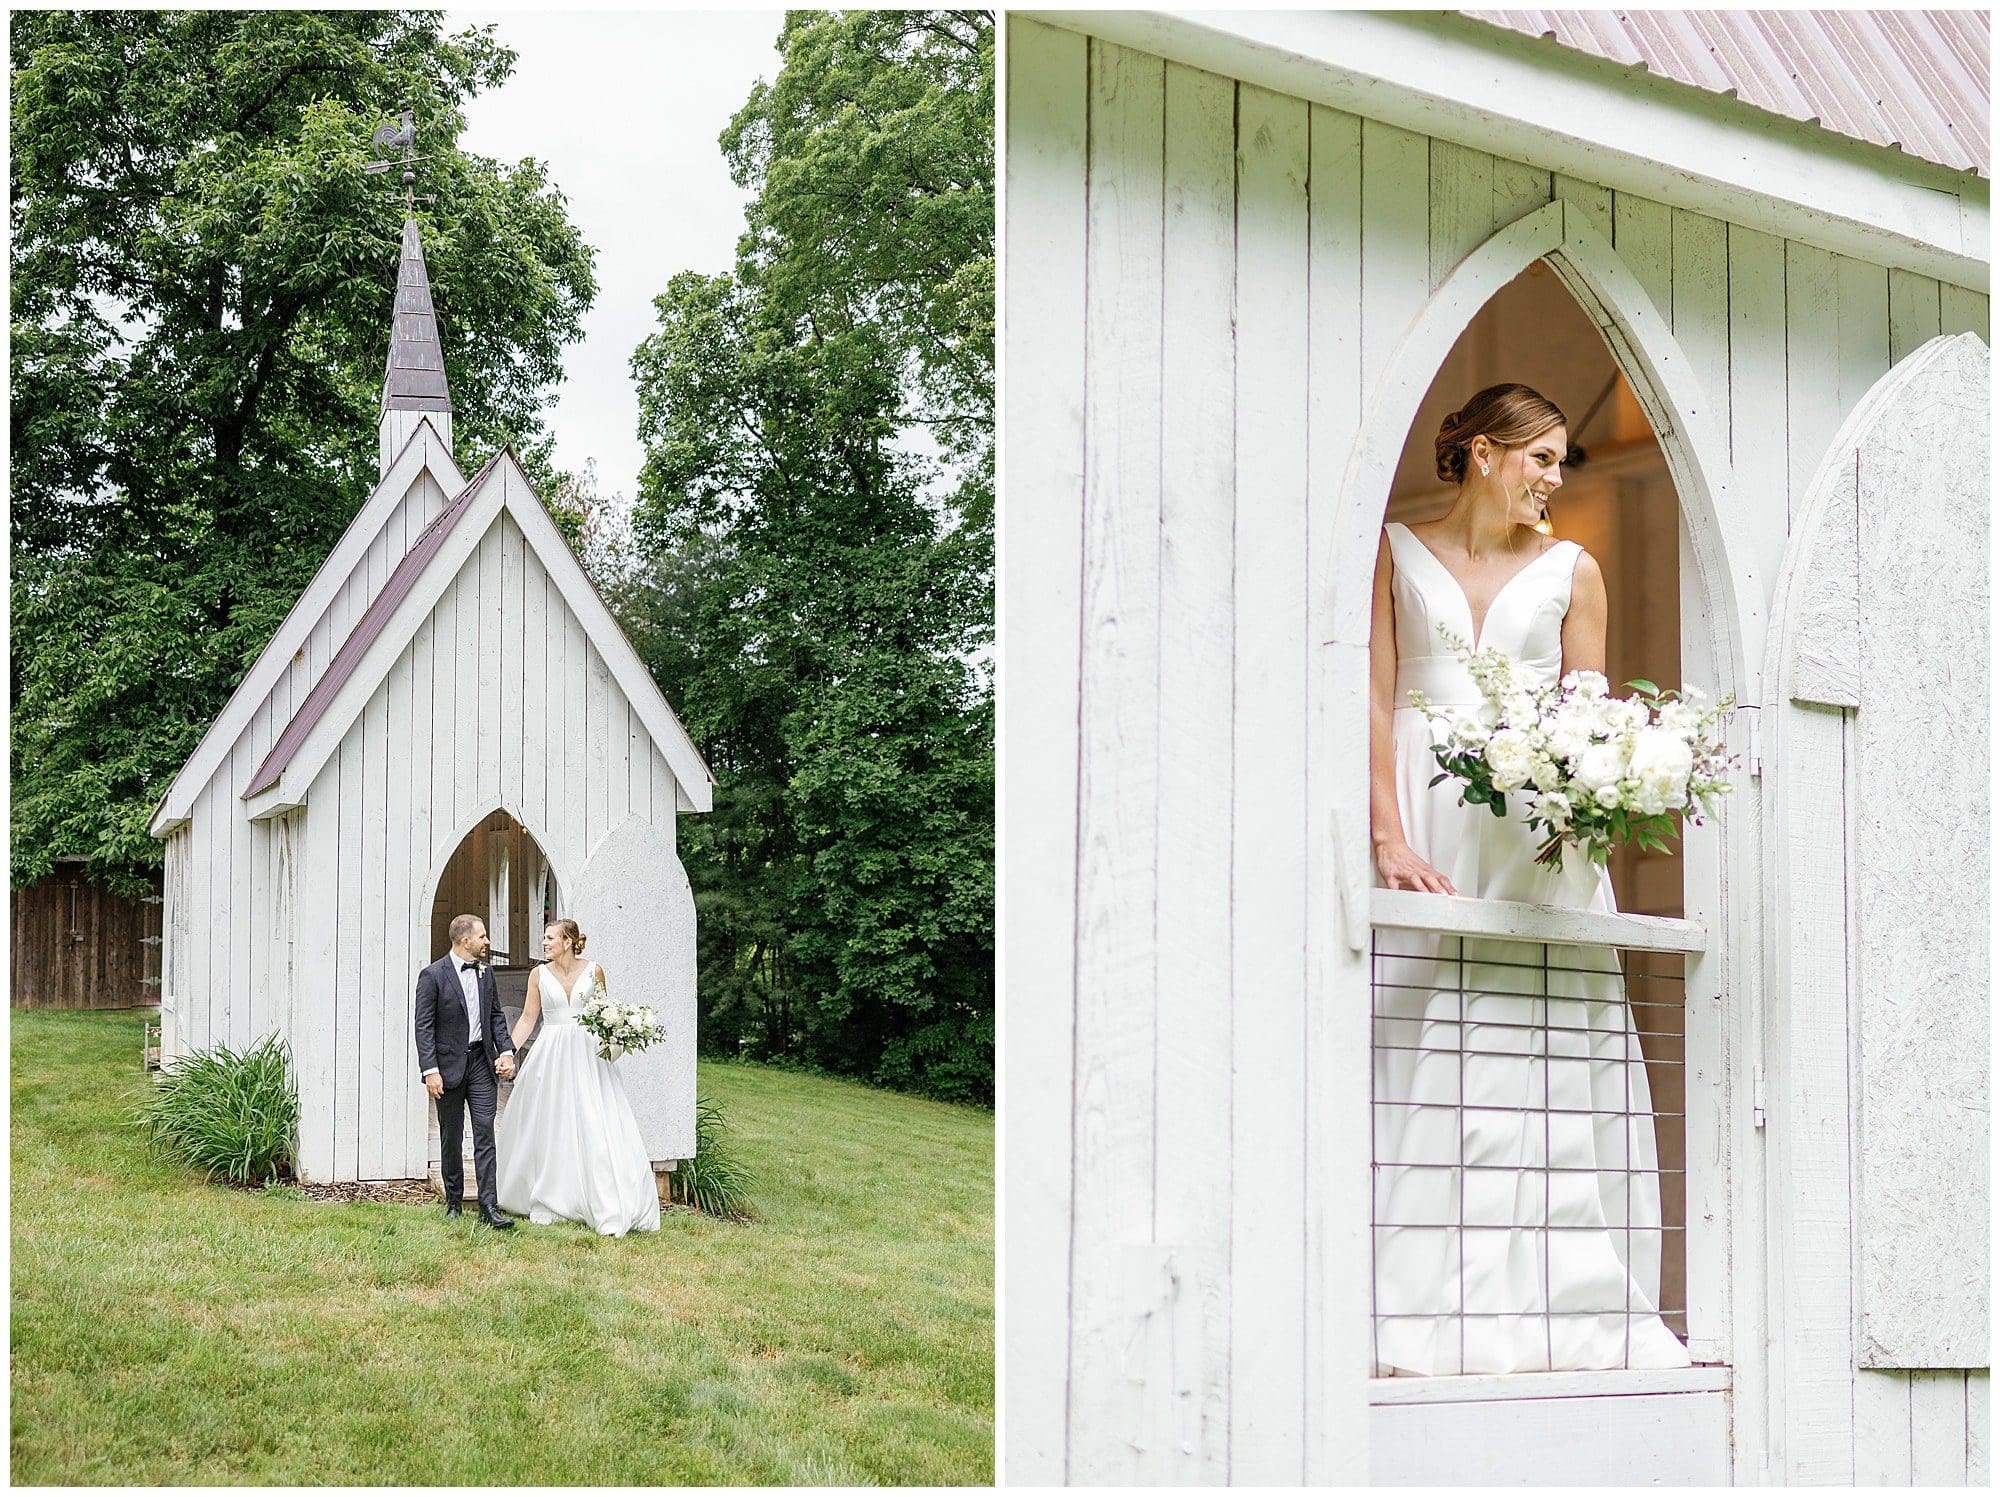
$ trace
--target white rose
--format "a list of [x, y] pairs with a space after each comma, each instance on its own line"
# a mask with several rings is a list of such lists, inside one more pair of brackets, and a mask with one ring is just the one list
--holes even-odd
[[[1613, 786], [1625, 775], [1627, 764], [1625, 745], [1620, 740], [1607, 743], [1591, 745], [1583, 751], [1575, 767], [1575, 777], [1586, 791], [1597, 792], [1607, 786]], [[1600, 793], [1598, 797], [1600, 804], [1612, 804], [1616, 802], [1605, 802]]]
[[1517, 790], [1527, 783], [1532, 764], [1532, 754], [1522, 734], [1512, 729], [1504, 729], [1493, 734], [1486, 746], [1485, 759], [1491, 771], [1494, 788], [1502, 791]]
[[1598, 805], [1606, 809], [1611, 809], [1618, 806], [1620, 799], [1620, 791], [1616, 781], [1600, 786], [1594, 795]]
[[1665, 728], [1644, 728], [1635, 734], [1630, 760], [1630, 773], [1644, 781], [1658, 781], [1668, 796], [1684, 796], [1694, 762], [1692, 750], [1684, 738], [1677, 733]]

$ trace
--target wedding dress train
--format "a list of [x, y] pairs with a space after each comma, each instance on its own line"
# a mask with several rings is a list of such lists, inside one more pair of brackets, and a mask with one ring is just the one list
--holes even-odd
[[[1375, 1028], [1375, 1372], [1433, 1374], [1688, 1366], [1687, 1350], [1658, 1314], [1662, 1231], [1655, 1130], [1647, 1073], [1615, 953], [1607, 949], [1379, 931]], [[1458, 802], [1460, 781], [1437, 784], [1431, 720], [1399, 704], [1393, 726], [1398, 802], [1408, 843], [1467, 897], [1616, 910], [1607, 872], [1573, 851], [1555, 871], [1533, 861], [1538, 840], [1513, 796], [1505, 818]], [[1415, 687], [1437, 706], [1477, 705], [1477, 688], [1436, 632], [1440, 622], [1472, 641], [1470, 606], [1457, 580], [1406, 526], [1389, 524], [1398, 667], [1395, 701]], [[1528, 563], [1493, 598], [1476, 645], [1505, 650], [1530, 677], [1551, 680], [1561, 668], [1561, 630], [1579, 546], [1564, 540]]]
[[549, 966], [540, 968], [541, 1025], [496, 1130], [501, 1208], [543, 1224], [559, 1219], [581, 1221], [604, 1236], [659, 1229], [660, 1211], [654, 1175], [636, 1119], [616, 1068], [598, 1055], [598, 1038], [576, 1022], [576, 1015], [595, 984], [595, 963], [585, 962], [567, 993]]

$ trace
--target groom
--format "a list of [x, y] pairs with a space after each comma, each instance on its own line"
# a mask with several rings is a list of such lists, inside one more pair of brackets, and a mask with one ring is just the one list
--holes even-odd
[[486, 929], [478, 916], [464, 914], [454, 917], [449, 926], [450, 952], [419, 972], [416, 985], [415, 1039], [424, 1085], [437, 1106], [446, 1217], [462, 1215], [463, 1181], [462, 1144], [465, 1111], [469, 1107], [472, 1118], [475, 1174], [480, 1218], [495, 1229], [511, 1229], [514, 1223], [499, 1212], [494, 1127], [498, 1078], [512, 1078], [515, 1050], [493, 976], [484, 959], [490, 949]]

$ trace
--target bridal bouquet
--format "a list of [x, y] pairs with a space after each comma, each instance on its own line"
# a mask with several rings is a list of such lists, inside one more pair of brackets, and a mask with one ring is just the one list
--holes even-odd
[[599, 1056], [606, 1061], [616, 1061], [624, 1052], [641, 1050], [664, 1037], [664, 1026], [653, 1006], [638, 1004], [617, 1004], [609, 1001], [600, 976], [591, 994], [577, 1013], [576, 1022], [600, 1040]]
[[1726, 777], [1732, 759], [1723, 748], [1723, 724], [1734, 696], [1710, 703], [1698, 687], [1662, 693], [1650, 680], [1628, 682], [1638, 694], [1628, 699], [1612, 698], [1604, 675], [1571, 671], [1558, 682], [1537, 688], [1519, 681], [1512, 659], [1499, 649], [1476, 651], [1442, 625], [1439, 634], [1466, 665], [1484, 701], [1446, 715], [1411, 690], [1414, 705], [1449, 722], [1448, 735], [1432, 747], [1441, 771], [1430, 784], [1454, 777], [1466, 782], [1461, 802], [1489, 804], [1496, 816], [1506, 815], [1506, 794], [1521, 791], [1527, 799], [1526, 821], [1546, 834], [1536, 861], [1560, 869], [1565, 845], [1580, 847], [1594, 863], [1604, 864], [1613, 848], [1629, 842], [1660, 851], [1677, 831], [1672, 818], [1681, 814], [1700, 826], [1717, 798], [1734, 790]]

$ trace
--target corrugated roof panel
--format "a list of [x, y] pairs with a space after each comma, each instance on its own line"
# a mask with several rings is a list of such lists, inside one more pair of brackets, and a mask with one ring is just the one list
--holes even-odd
[[1746, 104], [1943, 165], [1990, 177], [1989, 108], [1990, 13], [1983, 11], [1504, 11], [1461, 11], [1469, 17], [1724, 95], [1732, 94]]

